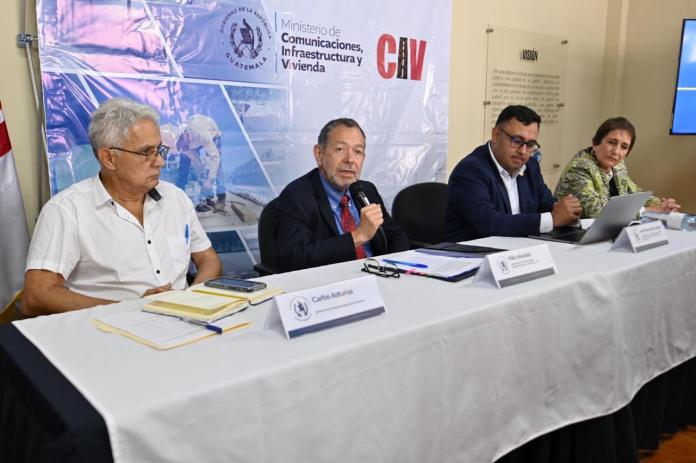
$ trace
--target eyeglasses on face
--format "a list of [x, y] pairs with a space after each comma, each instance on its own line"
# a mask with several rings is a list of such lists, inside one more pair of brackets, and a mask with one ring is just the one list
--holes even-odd
[[145, 157], [146, 161], [151, 161], [158, 155], [165, 159], [170, 149], [170, 147], [161, 144], [156, 147], [152, 149], [142, 152], [138, 152], [117, 147], [111, 147], [107, 148], [121, 151]]
[[534, 152], [540, 149], [541, 146], [535, 141], [526, 141], [522, 138], [518, 136], [513, 136], [508, 133], [500, 127], [498, 125], [497, 129], [501, 132], [508, 137], [510, 144], [514, 149], [518, 149], [524, 145], [527, 151]]
[[400, 278], [400, 274], [398, 269], [396, 265], [388, 263], [382, 263], [376, 259], [372, 258], [367, 258], [364, 262], [362, 271], [382, 277], [389, 278], [389, 277]]

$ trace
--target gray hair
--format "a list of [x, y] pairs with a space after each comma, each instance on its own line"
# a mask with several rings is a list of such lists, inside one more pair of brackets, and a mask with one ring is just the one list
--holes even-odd
[[327, 144], [330, 133], [333, 129], [340, 125], [350, 128], [358, 128], [362, 135], [364, 140], [366, 140], [365, 133], [359, 124], [354, 120], [350, 118], [340, 118], [329, 121], [321, 130], [319, 135], [317, 144], [323, 149], [325, 149]]
[[88, 131], [88, 135], [94, 154], [98, 159], [97, 152], [100, 147], [115, 147], [122, 146], [127, 140], [131, 127], [141, 119], [147, 119], [157, 124], [159, 123], [159, 114], [151, 107], [123, 97], [117, 97], [104, 102], [93, 112]]

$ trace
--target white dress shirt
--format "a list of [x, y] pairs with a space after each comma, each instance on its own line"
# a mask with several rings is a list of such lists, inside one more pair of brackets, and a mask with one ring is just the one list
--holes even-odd
[[78, 293], [97, 298], [120, 300], [139, 298], [148, 289], [170, 283], [177, 289], [184, 289], [191, 253], [203, 251], [212, 246], [197, 217], [192, 203], [185, 193], [172, 184], [161, 181], [157, 187], [162, 199], [156, 201], [146, 194], [143, 225], [128, 211], [110, 197], [99, 178], [95, 176], [75, 184], [53, 197], [43, 208], [38, 220], [28, 255], [26, 269], [45, 269], [62, 275], [69, 289]]
[[[523, 176], [526, 169], [526, 164], [512, 174], [512, 175], [499, 164], [493, 153], [489, 141], [488, 147], [491, 158], [495, 165], [504, 184], [508, 194], [510, 208], [513, 215], [520, 213], [519, 196], [517, 186], [517, 176]], [[547, 233], [553, 230], [553, 220], [551, 212], [541, 213], [539, 233]]]

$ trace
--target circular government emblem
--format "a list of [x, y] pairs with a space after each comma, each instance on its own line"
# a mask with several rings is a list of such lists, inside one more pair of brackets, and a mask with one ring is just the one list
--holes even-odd
[[505, 274], [509, 272], [509, 268], [507, 260], [505, 257], [499, 257], [496, 262], [501, 272]]
[[308, 300], [302, 297], [298, 297], [291, 301], [291, 308], [293, 312], [294, 317], [299, 321], [306, 321], [311, 317], [311, 313], [309, 309], [310, 304]]
[[272, 33], [269, 23], [263, 13], [251, 7], [238, 7], [228, 12], [221, 23], [219, 30], [227, 50], [225, 54], [226, 59], [235, 67], [242, 70], [253, 70], [262, 67], [268, 60], [272, 38]]

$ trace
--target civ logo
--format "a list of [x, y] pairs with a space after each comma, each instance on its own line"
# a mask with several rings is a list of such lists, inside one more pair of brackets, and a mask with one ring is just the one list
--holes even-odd
[[377, 43], [377, 69], [381, 77], [385, 79], [392, 79], [395, 75], [399, 79], [421, 80], [424, 61], [427, 44], [428, 41], [411, 38], [399, 37], [398, 42], [398, 55], [397, 52], [397, 42], [396, 38], [388, 34], [382, 34]]

